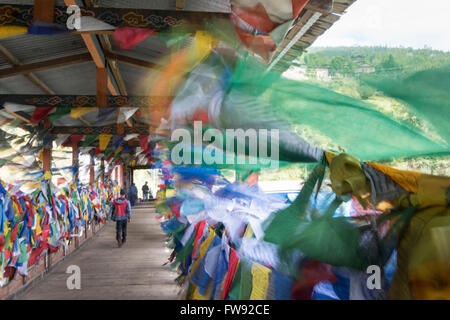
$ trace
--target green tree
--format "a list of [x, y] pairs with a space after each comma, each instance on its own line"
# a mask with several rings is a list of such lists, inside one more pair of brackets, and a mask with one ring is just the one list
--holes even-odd
[[357, 90], [360, 95], [361, 99], [366, 100], [368, 99], [375, 94], [376, 90], [373, 88], [369, 86], [365, 85], [360, 85]]
[[400, 66], [392, 54], [389, 54], [388, 58], [381, 63], [381, 68], [386, 71], [397, 71], [400, 67]]

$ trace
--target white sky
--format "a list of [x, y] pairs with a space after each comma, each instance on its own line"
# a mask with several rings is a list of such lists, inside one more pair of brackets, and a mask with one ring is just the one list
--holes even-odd
[[402, 47], [424, 48], [425, 45], [439, 50], [450, 51], [450, 0], [357, 0], [335, 24], [312, 45], [316, 47], [333, 46], [370, 46], [379, 45], [393, 47]]

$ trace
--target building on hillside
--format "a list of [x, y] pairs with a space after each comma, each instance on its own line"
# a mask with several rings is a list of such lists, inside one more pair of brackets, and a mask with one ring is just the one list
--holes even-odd
[[331, 78], [329, 74], [329, 69], [327, 68], [315, 68], [314, 71], [314, 75], [316, 79], [320, 81], [324, 81], [326, 82], [331, 81]]
[[366, 73], [374, 73], [376, 70], [376, 68], [367, 64], [363, 64], [363, 65], [355, 69], [355, 73], [357, 74]]

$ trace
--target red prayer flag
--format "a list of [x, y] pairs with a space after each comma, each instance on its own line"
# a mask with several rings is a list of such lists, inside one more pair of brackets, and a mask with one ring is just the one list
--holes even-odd
[[334, 283], [338, 280], [331, 270], [331, 265], [328, 265], [315, 260], [309, 260], [306, 264], [302, 269], [299, 277], [297, 281], [292, 290], [292, 297], [296, 300], [311, 300], [312, 293], [315, 285], [320, 282], [327, 281]]
[[132, 49], [150, 35], [156, 31], [153, 29], [141, 28], [131, 27], [120, 27], [115, 29], [114, 34], [114, 40], [120, 49], [124, 49], [127, 50]]
[[202, 108], [198, 108], [195, 112], [193, 116], [193, 121], [196, 121], [209, 122], [208, 112], [204, 109]]
[[31, 123], [36, 124], [38, 123], [45, 118], [54, 107], [35, 107], [34, 113], [33, 114], [30, 120]]
[[84, 135], [82, 134], [74, 134], [73, 136], [72, 134], [70, 140], [68, 139], [63, 143], [62, 144], [63, 147], [68, 147], [72, 145], [72, 143], [76, 143], [76, 144], [83, 139]]
[[292, 5], [293, 17], [291, 18], [295, 19], [299, 15], [301, 11], [306, 5], [309, 1], [310, 0], [292, 0]]
[[170, 203], [170, 207], [175, 216], [178, 218], [180, 217], [180, 210], [182, 203], [182, 201], [175, 203], [174, 202]]
[[229, 264], [228, 271], [226, 275], [224, 286], [224, 290], [222, 299], [225, 300], [228, 295], [237, 267], [239, 260], [239, 258], [236, 252], [232, 247], [230, 250]]
[[84, 136], [83, 134], [75, 134], [71, 136], [71, 142], [74, 143], [78, 143]]
[[143, 150], [147, 150], [148, 146], [148, 144], [149, 134], [142, 134], [144, 135], [140, 135], [140, 146]]
[[202, 221], [198, 223], [196, 227], [197, 227], [196, 232], [194, 238], [194, 244], [192, 253], [192, 257], [194, 257], [194, 256], [198, 242], [200, 239], [202, 237], [206, 222], [207, 221], [203, 220]]

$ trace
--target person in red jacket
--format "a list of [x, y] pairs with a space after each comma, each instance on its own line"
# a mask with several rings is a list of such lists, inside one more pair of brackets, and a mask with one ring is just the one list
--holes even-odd
[[112, 220], [116, 221], [116, 237], [119, 247], [126, 243], [127, 229], [127, 225], [131, 220], [131, 206], [129, 201], [125, 198], [126, 194], [125, 190], [121, 189], [120, 193], [120, 197], [114, 201], [114, 204], [112, 214]]

